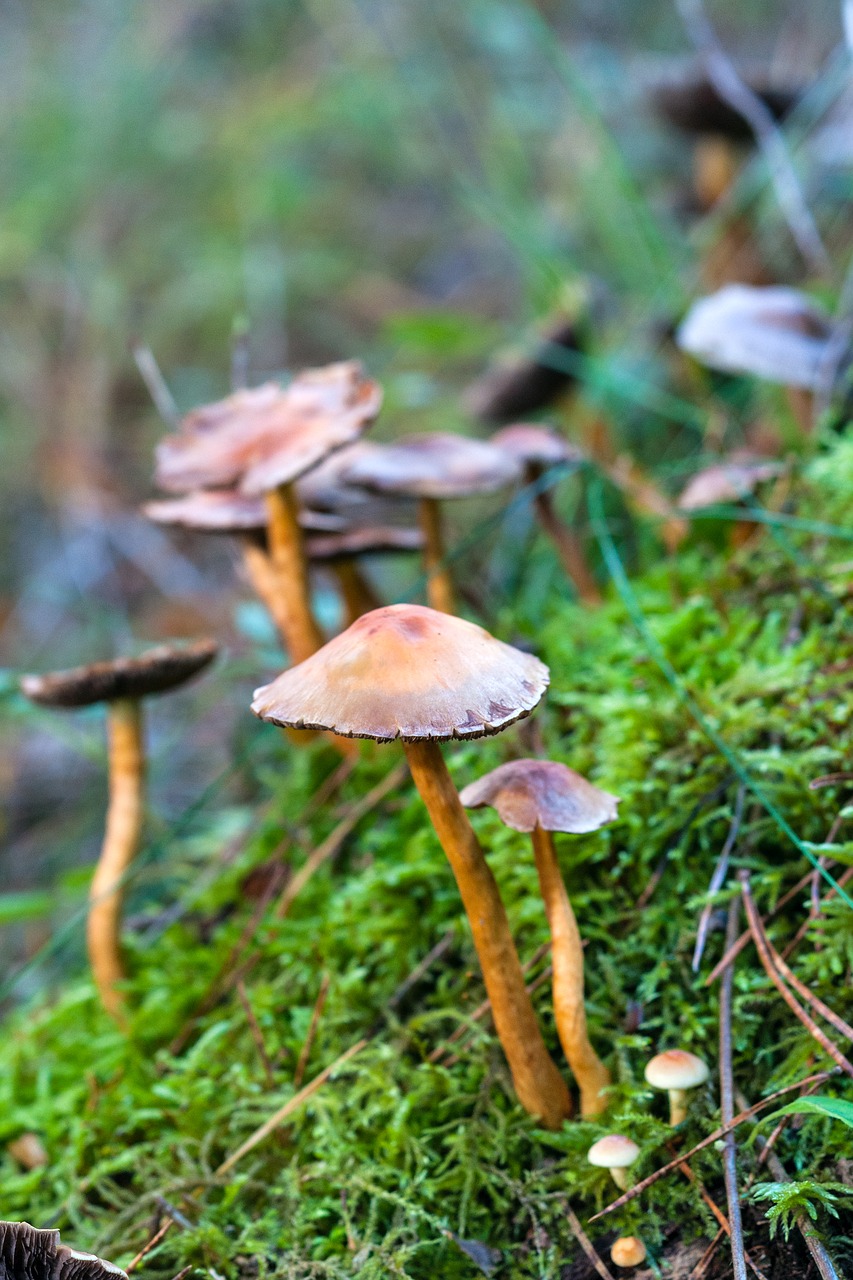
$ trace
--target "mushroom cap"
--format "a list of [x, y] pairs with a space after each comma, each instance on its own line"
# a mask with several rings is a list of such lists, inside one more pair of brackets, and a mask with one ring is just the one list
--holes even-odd
[[119, 658], [52, 673], [24, 675], [20, 682], [21, 691], [32, 701], [46, 706], [70, 708], [123, 699], [136, 699], [170, 690], [186, 682], [210, 664], [218, 652], [219, 645], [211, 639], [203, 639], [187, 645], [163, 644], [145, 651], [136, 658]]
[[675, 1049], [660, 1053], [650, 1060], [645, 1069], [645, 1080], [655, 1088], [670, 1090], [686, 1089], [698, 1086], [708, 1080], [709, 1072], [706, 1063], [697, 1056], [687, 1051]]
[[694, 303], [676, 332], [676, 341], [681, 348], [708, 366], [726, 372], [751, 375], [786, 386], [813, 389], [817, 386], [832, 333], [832, 324], [826, 313], [806, 295], [798, 290], [777, 286], [766, 287], [731, 284]]
[[[653, 88], [651, 98], [653, 106], [659, 116], [670, 124], [688, 134], [699, 136], [715, 135], [749, 143], [754, 141], [753, 131], [740, 112], [736, 111], [720, 94], [716, 87], [705, 73], [692, 68], [687, 73], [660, 83]], [[804, 87], [776, 85], [757, 75], [751, 75], [746, 79], [749, 86], [777, 121], [783, 119], [794, 106], [802, 95]]]
[[411, 741], [474, 738], [494, 734], [526, 715], [538, 704], [549, 682], [548, 668], [538, 659], [500, 641], [470, 622], [419, 605], [397, 604], [368, 612], [316, 653], [255, 692], [252, 710], [262, 719], [284, 727], [326, 729], [342, 736], [388, 741], [398, 738]]
[[367, 554], [400, 553], [421, 551], [425, 539], [420, 529], [395, 526], [365, 526], [312, 536], [307, 539], [306, 548], [309, 559], [313, 561], [333, 561]]
[[552, 319], [540, 333], [528, 336], [528, 345], [533, 350], [512, 354], [497, 362], [467, 388], [465, 395], [465, 406], [472, 415], [484, 421], [494, 423], [508, 422], [547, 407], [577, 378], [559, 359], [559, 349], [573, 353], [581, 352], [581, 306], [577, 306], [573, 315], [564, 314]]
[[611, 1259], [614, 1265], [625, 1268], [638, 1266], [644, 1261], [647, 1255], [646, 1247], [641, 1240], [634, 1236], [617, 1238], [611, 1247]]
[[696, 473], [684, 488], [677, 502], [678, 509], [691, 512], [721, 503], [736, 502], [752, 494], [759, 484], [780, 474], [784, 469], [781, 463], [742, 454], [738, 456], [733, 454], [728, 460], [708, 466]]
[[358, 362], [348, 361], [302, 372], [284, 390], [274, 382], [235, 393], [223, 400], [196, 409], [185, 417], [179, 432], [162, 440], [156, 450], [156, 479], [159, 486], [169, 492], [237, 485], [244, 494], [256, 495], [299, 478], [335, 450], [354, 442], [374, 420], [381, 406], [382, 394], [378, 383], [364, 377]]
[[516, 423], [503, 428], [491, 436], [490, 443], [500, 448], [514, 458], [523, 466], [546, 467], [569, 462], [579, 465], [584, 461], [582, 452], [552, 428], [536, 423]]
[[[203, 532], [232, 534], [243, 532], [263, 532], [268, 524], [267, 508], [263, 497], [245, 495], [235, 490], [210, 489], [194, 491], [174, 498], [150, 501], [142, 505], [142, 513], [156, 523]], [[330, 513], [323, 513], [304, 508], [299, 511], [299, 524], [308, 531], [333, 532], [343, 528], [343, 521]]]
[[366, 447], [344, 472], [347, 483], [382, 492], [443, 500], [492, 492], [516, 481], [520, 476], [519, 464], [505, 452], [490, 443], [449, 433], [410, 435], [397, 443]]
[[0, 1221], [0, 1280], [104, 1280], [125, 1276], [125, 1272], [113, 1264], [90, 1254], [79, 1252], [61, 1244], [59, 1231], [37, 1229], [25, 1222]]
[[603, 1137], [594, 1143], [587, 1153], [587, 1160], [593, 1165], [610, 1169], [627, 1167], [634, 1163], [640, 1153], [640, 1148], [634, 1141], [627, 1137], [617, 1134], [611, 1134]]
[[532, 832], [537, 825], [545, 830], [579, 834], [594, 831], [617, 817], [618, 798], [598, 788], [562, 763], [522, 758], [500, 766], [464, 788], [460, 794], [461, 802], [468, 808], [493, 807], [505, 825], [522, 832]]

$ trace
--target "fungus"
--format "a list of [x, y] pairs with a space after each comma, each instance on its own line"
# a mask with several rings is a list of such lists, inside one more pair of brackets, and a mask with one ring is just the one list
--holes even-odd
[[[582, 453], [556, 432], [539, 424], [519, 423], [504, 428], [493, 435], [490, 441], [515, 458], [524, 469], [527, 484], [536, 484], [548, 468], [559, 465], [579, 467], [583, 461]], [[583, 545], [577, 533], [562, 521], [555, 510], [550, 489], [540, 488], [534, 498], [534, 505], [541, 526], [555, 546], [564, 568], [580, 599], [587, 604], [601, 603], [601, 594], [585, 555]]]
[[420, 530], [391, 525], [387, 526], [372, 525], [347, 529], [338, 532], [309, 536], [306, 545], [309, 561], [313, 564], [327, 563], [336, 575], [349, 624], [365, 613], [381, 606], [382, 602], [358, 563], [362, 555], [385, 555], [423, 551], [424, 539]]
[[611, 1248], [610, 1254], [613, 1264], [621, 1268], [627, 1268], [639, 1266], [645, 1260], [647, 1253], [645, 1246], [641, 1240], [634, 1236], [616, 1238]]
[[588, 307], [586, 291], [582, 288], [566, 313], [551, 319], [541, 332], [528, 337], [527, 348], [523, 353], [512, 353], [499, 360], [469, 387], [465, 394], [465, 407], [471, 415], [494, 425], [510, 422], [548, 407], [576, 382], [576, 374], [570, 361], [581, 354], [583, 346], [584, 314]]
[[493, 807], [505, 824], [515, 830], [531, 834], [537, 870], [552, 939], [554, 1017], [560, 1041], [579, 1088], [583, 1116], [597, 1115], [604, 1107], [603, 1092], [611, 1082], [610, 1074], [589, 1042], [584, 1005], [584, 965], [582, 943], [572, 906], [559, 868], [552, 833], [556, 831], [579, 834], [592, 832], [616, 818], [618, 798], [597, 788], [562, 763], [524, 759], [504, 764], [463, 789], [459, 798], [467, 808]]
[[59, 1231], [37, 1229], [25, 1222], [0, 1221], [0, 1280], [114, 1280], [118, 1277], [126, 1277], [126, 1273], [117, 1266], [94, 1255], [76, 1251], [60, 1243]]
[[587, 1159], [590, 1164], [608, 1169], [616, 1185], [623, 1191], [628, 1188], [628, 1178], [626, 1170], [635, 1162], [641, 1152], [639, 1146], [631, 1139], [619, 1134], [610, 1134], [601, 1138], [588, 1150]]
[[668, 1092], [670, 1104], [670, 1123], [673, 1127], [679, 1125], [686, 1118], [688, 1109], [687, 1092], [708, 1080], [709, 1072], [706, 1063], [695, 1055], [687, 1051], [675, 1049], [662, 1052], [649, 1061], [645, 1069], [645, 1079], [651, 1086]]
[[[746, 506], [746, 501], [762, 483], [780, 475], [784, 469], [781, 463], [756, 457], [744, 451], [735, 451], [725, 460], [702, 469], [693, 476], [682, 492], [677, 504], [680, 511], [699, 512], [708, 507], [728, 503]], [[733, 546], [742, 546], [756, 531], [755, 525], [748, 520], [737, 520], [731, 530]]]
[[520, 473], [519, 465], [504, 452], [489, 443], [447, 433], [411, 435], [395, 444], [365, 447], [346, 469], [345, 477], [348, 482], [381, 493], [416, 497], [419, 501], [419, 521], [424, 537], [424, 564], [427, 575], [427, 600], [431, 607], [446, 613], [454, 613], [453, 591], [450, 572], [445, 562], [445, 550], [440, 503], [445, 500], [490, 493], [515, 481]]
[[116, 985], [126, 976], [120, 952], [120, 928], [125, 876], [138, 851], [142, 826], [145, 765], [143, 739], [142, 699], [178, 687], [208, 666], [218, 651], [218, 645], [208, 639], [185, 646], [163, 645], [147, 650], [136, 658], [122, 658], [49, 674], [23, 676], [21, 690], [33, 703], [56, 708], [76, 708], [102, 703], [107, 703], [109, 798], [102, 848], [90, 888], [87, 927], [87, 948], [95, 983], [106, 1011], [119, 1021], [122, 1017], [123, 1003]]
[[422, 606], [392, 605], [366, 614], [309, 659], [256, 691], [252, 709], [260, 718], [283, 727], [325, 729], [340, 735], [384, 741], [402, 740], [412, 775], [455, 875], [479, 957], [495, 1023], [521, 1104], [553, 1129], [571, 1112], [569, 1092], [546, 1048], [530, 1001], [499, 890], [451, 779], [438, 743], [495, 734], [530, 713], [540, 700], [548, 683], [548, 669], [536, 658], [503, 643], [478, 626]]

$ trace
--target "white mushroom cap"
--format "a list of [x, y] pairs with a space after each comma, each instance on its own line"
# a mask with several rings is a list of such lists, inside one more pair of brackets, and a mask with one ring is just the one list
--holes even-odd
[[702, 1059], [687, 1051], [675, 1049], [662, 1052], [650, 1060], [645, 1069], [645, 1080], [655, 1088], [670, 1090], [686, 1089], [698, 1086], [706, 1081], [709, 1075], [708, 1067]]
[[615, 1240], [611, 1248], [611, 1260], [616, 1266], [628, 1268], [637, 1266], [645, 1260], [647, 1252], [645, 1246], [641, 1240], [633, 1236], [628, 1237], [621, 1237]]
[[587, 1153], [587, 1160], [593, 1165], [609, 1169], [629, 1167], [636, 1160], [640, 1153], [640, 1148], [634, 1141], [622, 1135], [616, 1134], [611, 1134], [605, 1136], [594, 1143]]

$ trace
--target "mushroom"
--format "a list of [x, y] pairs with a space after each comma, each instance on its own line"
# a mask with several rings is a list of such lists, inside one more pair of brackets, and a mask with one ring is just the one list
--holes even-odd
[[180, 686], [208, 666], [218, 651], [217, 643], [202, 639], [187, 646], [163, 645], [147, 650], [136, 658], [121, 658], [54, 673], [22, 676], [21, 691], [33, 702], [49, 707], [76, 708], [101, 703], [107, 703], [109, 799], [103, 844], [90, 889], [87, 925], [87, 948], [95, 983], [106, 1011], [121, 1022], [124, 1005], [116, 985], [126, 976], [120, 953], [120, 926], [124, 889], [123, 880], [138, 851], [142, 826], [145, 764], [144, 760], [142, 699]]
[[708, 1067], [702, 1059], [687, 1051], [676, 1049], [662, 1052], [650, 1060], [645, 1069], [645, 1079], [651, 1086], [668, 1092], [670, 1104], [670, 1123], [674, 1128], [686, 1119], [688, 1109], [687, 1091], [704, 1083], [709, 1077]]
[[613, 1264], [621, 1268], [627, 1268], [639, 1266], [645, 1260], [647, 1253], [645, 1246], [641, 1240], [634, 1236], [616, 1238], [611, 1247], [610, 1255]]
[[470, 386], [465, 393], [465, 407], [471, 415], [491, 424], [507, 423], [550, 406], [577, 381], [577, 364], [582, 357], [584, 321], [589, 302], [585, 289], [581, 289], [567, 313], [551, 318], [540, 333], [528, 335], [525, 351], [510, 354], [497, 362]]
[[447, 432], [410, 436], [394, 444], [365, 447], [345, 470], [346, 482], [380, 493], [412, 496], [419, 499], [419, 522], [425, 539], [424, 564], [427, 575], [427, 599], [430, 606], [445, 613], [454, 613], [453, 592], [450, 571], [446, 564], [440, 505], [445, 500], [489, 493], [512, 483], [520, 473], [519, 465], [504, 452], [487, 443]]
[[552, 939], [554, 1017], [560, 1041], [579, 1088], [583, 1116], [597, 1115], [605, 1106], [604, 1092], [612, 1078], [589, 1041], [584, 1006], [584, 963], [581, 939], [574, 914], [558, 864], [552, 833], [556, 831], [579, 834], [594, 831], [616, 818], [618, 798], [597, 788], [562, 763], [525, 759], [505, 763], [462, 790], [460, 800], [467, 808], [493, 807], [506, 825], [517, 831], [531, 833], [535, 860]]
[[382, 603], [372, 585], [359, 566], [358, 560], [361, 555], [385, 555], [423, 551], [424, 540], [421, 530], [390, 525], [386, 526], [377, 525], [351, 528], [338, 532], [309, 536], [306, 545], [309, 561], [313, 564], [328, 564], [336, 574], [349, 624], [366, 612], [379, 607]]
[[635, 1162], [641, 1152], [639, 1146], [631, 1139], [619, 1134], [611, 1134], [603, 1137], [594, 1143], [587, 1153], [588, 1162], [594, 1166], [607, 1168], [616, 1184], [623, 1192], [628, 1186], [628, 1178], [626, 1170]]
[[126, 1273], [117, 1266], [94, 1255], [76, 1251], [60, 1243], [60, 1233], [55, 1230], [39, 1230], [24, 1222], [0, 1221], [0, 1280], [98, 1280], [114, 1280], [118, 1277], [126, 1277]]
[[[689, 512], [700, 512], [706, 508], [728, 503], [743, 504], [760, 484], [781, 474], [784, 469], [782, 464], [741, 451], [735, 451], [725, 460], [702, 469], [691, 478], [678, 499], [678, 510]], [[755, 532], [755, 525], [747, 520], [737, 520], [732, 529], [732, 541], [735, 546], [743, 545]]]
[[[527, 484], [537, 484], [548, 468], [561, 465], [579, 467], [583, 462], [583, 454], [555, 431], [536, 423], [519, 423], [504, 428], [491, 436], [491, 443], [503, 449], [523, 467]], [[601, 594], [585, 555], [583, 545], [577, 534], [561, 520], [555, 510], [550, 489], [540, 487], [534, 498], [534, 503], [539, 522], [557, 550], [566, 573], [573, 584], [580, 600], [588, 604], [601, 603]]]
[[184, 418], [180, 432], [166, 437], [157, 448], [156, 479], [161, 488], [176, 492], [236, 485], [242, 494], [266, 497], [270, 553], [276, 572], [289, 653], [297, 664], [320, 647], [323, 638], [311, 608], [307, 564], [299, 521], [296, 482], [330, 454], [354, 442], [374, 422], [382, 402], [378, 384], [364, 377], [357, 362], [345, 362], [302, 372], [284, 390], [274, 383], [236, 392], [222, 401], [197, 409]]
[[501, 642], [476, 625], [421, 606], [401, 604], [367, 613], [313, 656], [255, 692], [252, 709], [260, 718], [283, 727], [327, 729], [340, 735], [388, 741], [401, 738], [413, 778], [456, 878], [477, 949], [497, 1031], [505, 1052], [520, 1103], [553, 1129], [571, 1112], [569, 1092], [545, 1046], [528, 993], [498, 888], [447, 770], [438, 742], [494, 735], [531, 712], [547, 688], [548, 670], [538, 659]]

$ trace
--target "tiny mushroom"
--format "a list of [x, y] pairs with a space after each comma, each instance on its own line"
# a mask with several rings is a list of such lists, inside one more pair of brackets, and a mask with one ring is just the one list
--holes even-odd
[[645, 1246], [641, 1240], [634, 1236], [616, 1238], [611, 1247], [610, 1255], [613, 1264], [621, 1268], [629, 1268], [639, 1266], [645, 1260], [647, 1253]]
[[121, 1022], [124, 1004], [116, 985], [126, 976], [120, 950], [120, 923], [126, 873], [138, 851], [142, 827], [145, 762], [144, 758], [142, 700], [147, 697], [177, 688], [208, 666], [219, 651], [215, 641], [201, 640], [188, 645], [159, 645], [134, 658], [122, 658], [49, 674], [22, 676], [21, 691], [33, 702], [55, 708], [74, 708], [107, 703], [109, 798], [103, 843], [90, 889], [87, 928], [87, 947], [95, 982], [105, 1009]]
[[451, 779], [438, 744], [444, 740], [476, 738], [497, 733], [530, 713], [540, 700], [548, 684], [548, 669], [536, 658], [499, 641], [478, 626], [422, 606], [394, 604], [366, 614], [310, 658], [256, 691], [252, 709], [260, 718], [283, 727], [325, 729], [340, 735], [387, 741], [401, 738], [413, 778], [456, 878], [480, 960], [497, 1032], [506, 1054], [520, 1103], [549, 1127], [557, 1128], [571, 1110], [569, 1092], [546, 1048], [532, 1006], [497, 885]]
[[445, 561], [445, 549], [440, 507], [441, 501], [491, 493], [514, 482], [521, 472], [518, 463], [492, 444], [449, 433], [410, 435], [394, 444], [366, 446], [345, 471], [346, 482], [380, 493], [416, 497], [419, 501], [419, 521], [424, 537], [424, 560], [427, 577], [427, 599], [430, 606], [447, 613], [454, 613], [451, 576]]
[[[700, 513], [705, 509], [720, 504], [746, 505], [746, 501], [761, 484], [780, 475], [784, 470], [783, 464], [742, 451], [735, 451], [726, 459], [702, 469], [692, 477], [680, 495], [677, 505], [680, 511]], [[732, 545], [741, 546], [756, 533], [756, 525], [747, 519], [738, 519], [731, 528]]]
[[[556, 431], [537, 423], [518, 423], [506, 427], [491, 436], [491, 442], [515, 458], [524, 469], [526, 483], [537, 485], [548, 468], [557, 466], [578, 468], [583, 462], [583, 454]], [[565, 524], [554, 509], [551, 490], [540, 485], [534, 497], [534, 504], [540, 524], [555, 546], [564, 568], [580, 599], [587, 604], [601, 604], [601, 593], [587, 560], [582, 541], [572, 528]]]
[[584, 1004], [584, 963], [582, 943], [573, 909], [559, 868], [552, 833], [556, 831], [578, 834], [592, 832], [616, 818], [618, 798], [597, 788], [560, 762], [521, 759], [504, 764], [463, 789], [459, 798], [467, 808], [493, 807], [505, 824], [515, 830], [531, 834], [537, 870], [552, 939], [554, 1017], [560, 1041], [579, 1088], [583, 1116], [598, 1114], [604, 1107], [604, 1091], [611, 1082], [610, 1075], [589, 1041]]
[[59, 1231], [37, 1229], [25, 1222], [0, 1221], [0, 1280], [115, 1280], [120, 1277], [126, 1279], [126, 1273], [117, 1266], [94, 1255], [77, 1251], [60, 1243]]
[[603, 1137], [594, 1143], [587, 1153], [587, 1158], [590, 1164], [608, 1169], [616, 1185], [623, 1191], [628, 1188], [628, 1178], [626, 1170], [635, 1162], [641, 1152], [639, 1146], [630, 1138], [617, 1134], [611, 1134]]
[[670, 1104], [670, 1125], [676, 1126], [683, 1122], [687, 1115], [687, 1091], [704, 1083], [709, 1077], [708, 1067], [702, 1059], [687, 1051], [675, 1049], [662, 1052], [650, 1060], [645, 1069], [645, 1079], [651, 1086], [668, 1092]]

